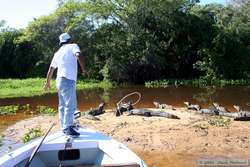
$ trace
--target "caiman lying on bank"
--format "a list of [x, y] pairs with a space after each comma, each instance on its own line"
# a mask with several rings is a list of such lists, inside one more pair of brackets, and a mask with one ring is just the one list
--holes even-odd
[[213, 105], [216, 109], [222, 112], [229, 112], [226, 108], [215, 102], [214, 101]]
[[94, 108], [82, 113], [81, 115], [86, 118], [92, 120], [100, 121], [98, 120], [101, 120], [97, 117], [94, 116], [100, 115], [106, 112], [104, 111], [105, 103], [103, 102], [96, 108]]
[[245, 111], [242, 109], [243, 108], [237, 105], [232, 106], [239, 112], [239, 117], [235, 118], [235, 120], [240, 121], [250, 121], [250, 112], [249, 111]]
[[166, 109], [177, 110], [171, 105], [165, 104], [158, 102], [154, 101], [153, 104], [154, 104], [156, 108], [162, 109]]
[[185, 105], [187, 105], [187, 109], [192, 110], [196, 110], [198, 113], [203, 114], [216, 115], [223, 116], [227, 117], [234, 118], [235, 121], [249, 121], [250, 119], [250, 112], [246, 111], [242, 111], [240, 107], [238, 106], [234, 106], [238, 112], [229, 112], [226, 108], [222, 106], [217, 103], [213, 103], [213, 107], [211, 107], [207, 109], [201, 109], [199, 105], [195, 104], [192, 104], [188, 102], [184, 102]]
[[123, 112], [127, 112], [133, 109], [132, 101], [131, 103], [130, 101], [127, 103], [120, 103], [117, 107], [116, 112], [116, 116], [119, 116], [123, 114]]
[[180, 119], [180, 118], [172, 114], [162, 111], [154, 111], [147, 109], [134, 109], [134, 107], [133, 107], [131, 102], [127, 102], [129, 103], [121, 103], [117, 108], [116, 112], [116, 116], [120, 116], [121, 115], [125, 112], [128, 112], [128, 115], [136, 115], [149, 117], [154, 116], [169, 118], [176, 119]]
[[195, 110], [198, 111], [202, 108], [197, 104], [192, 104], [189, 102], [184, 102], [184, 103], [187, 107], [187, 109], [191, 110]]
[[177, 116], [163, 111], [154, 111], [147, 109], [133, 109], [129, 111], [129, 115], [137, 115], [149, 117], [154, 116], [169, 118], [174, 119], [181, 119]]

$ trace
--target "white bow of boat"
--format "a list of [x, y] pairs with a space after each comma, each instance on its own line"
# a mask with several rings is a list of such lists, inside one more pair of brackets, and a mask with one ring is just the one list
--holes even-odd
[[[146, 164], [134, 153], [123, 144], [103, 134], [90, 129], [84, 128], [79, 128], [78, 132], [80, 133], [80, 137], [74, 138], [67, 136], [61, 132], [57, 132], [47, 136], [31, 164], [30, 167], [51, 167], [66, 166], [81, 167], [88, 166], [115, 167], [146, 167]], [[0, 158], [0, 167], [23, 167], [28, 160], [34, 149], [41, 140], [37, 139], [5, 155]]]

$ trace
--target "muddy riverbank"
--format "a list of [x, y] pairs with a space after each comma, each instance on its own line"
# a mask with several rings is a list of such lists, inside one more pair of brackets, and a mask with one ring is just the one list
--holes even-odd
[[[181, 118], [180, 120], [157, 117], [147, 117], [122, 115], [121, 117], [115, 117], [114, 113], [109, 111], [99, 117], [101, 121], [97, 121], [89, 120], [83, 117], [79, 119], [81, 125], [97, 130], [112, 137], [125, 144], [140, 156], [152, 167], [159, 167], [168, 166], [172, 167], [191, 166], [197, 166], [197, 160], [206, 158], [245, 159], [249, 159], [250, 151], [250, 122], [238, 122], [231, 120], [229, 124], [224, 126], [216, 126], [211, 124], [211, 120], [216, 121], [218, 117], [209, 117], [196, 114], [193, 112], [187, 111], [183, 108], [179, 108], [176, 110], [164, 110], [166, 111], [175, 114]], [[59, 130], [60, 129], [57, 116], [39, 116], [33, 118], [21, 121], [12, 126], [11, 126], [4, 131], [5, 139], [19, 142], [22, 137], [29, 129], [39, 127], [44, 131], [45, 131], [52, 122], [56, 122], [57, 124], [53, 131]]]

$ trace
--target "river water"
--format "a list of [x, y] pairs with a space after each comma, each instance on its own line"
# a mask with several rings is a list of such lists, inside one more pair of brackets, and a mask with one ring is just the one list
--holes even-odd
[[[172, 86], [164, 88], [147, 88], [143, 86], [139, 85], [135, 86], [126, 86], [109, 89], [96, 89], [79, 91], [77, 92], [78, 106], [79, 110], [84, 111], [94, 107], [97, 107], [99, 103], [103, 101], [107, 103], [106, 108], [115, 108], [117, 102], [124, 96], [129, 93], [137, 91], [141, 93], [142, 97], [139, 103], [134, 107], [154, 107], [152, 101], [157, 101], [163, 103], [170, 104], [177, 107], [184, 107], [183, 101], [188, 101], [199, 104], [204, 108], [211, 106], [212, 102], [217, 102], [222, 105], [226, 107], [231, 111], [236, 111], [232, 106], [236, 104], [241, 106], [247, 110], [250, 110], [250, 86], [242, 86], [220, 87], [208, 87], [204, 88], [188, 87], [174, 87]], [[58, 101], [57, 94], [50, 94], [50, 95], [31, 97], [20, 98], [0, 99], [0, 106], [11, 105], [21, 105], [30, 104], [31, 107], [35, 107], [39, 105], [44, 105], [52, 107], [56, 109]], [[35, 116], [30, 114], [19, 113], [9, 116], [0, 116], [0, 131], [4, 130], [8, 126], [18, 121]], [[130, 100], [135, 101], [137, 97], [135, 96], [130, 98]]]

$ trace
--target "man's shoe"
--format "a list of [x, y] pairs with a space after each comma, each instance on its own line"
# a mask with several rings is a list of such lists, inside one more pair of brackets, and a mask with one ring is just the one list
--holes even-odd
[[63, 130], [63, 133], [67, 135], [74, 136], [78, 136], [81, 134], [74, 130], [75, 129], [71, 126], [69, 127]]

